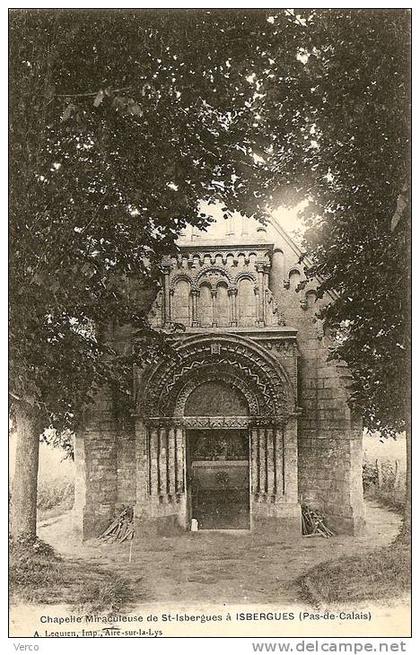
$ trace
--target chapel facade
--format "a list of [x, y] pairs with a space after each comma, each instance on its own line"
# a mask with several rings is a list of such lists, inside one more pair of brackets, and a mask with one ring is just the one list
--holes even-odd
[[[314, 281], [301, 290], [298, 286], [304, 275], [299, 249], [274, 218], [266, 227], [248, 218], [235, 217], [219, 221], [206, 232], [190, 229], [180, 238], [176, 254], [162, 260], [162, 283], [150, 313], [150, 323], [164, 334], [171, 347], [168, 352], [147, 358], [133, 373], [134, 416], [121, 420], [111, 398], [102, 393], [76, 439], [75, 455], [77, 472], [74, 518], [84, 537], [96, 536], [122, 506], [133, 506], [135, 519], [142, 531], [231, 530], [272, 530], [281, 534], [301, 534], [301, 503], [321, 509], [334, 531], [358, 534], [364, 527], [364, 512], [362, 482], [362, 423], [347, 404], [351, 378], [345, 365], [328, 359], [330, 342], [316, 314], [320, 305]], [[136, 341], [128, 330], [115, 332], [112, 338], [121, 350], [130, 352]]]

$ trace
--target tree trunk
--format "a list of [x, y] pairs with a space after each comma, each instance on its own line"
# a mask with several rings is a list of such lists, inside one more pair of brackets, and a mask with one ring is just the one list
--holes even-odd
[[411, 527], [412, 505], [412, 492], [411, 485], [412, 481], [411, 468], [411, 430], [409, 426], [406, 433], [406, 493], [405, 504], [402, 533], [403, 541], [410, 543], [411, 541]]
[[38, 422], [34, 420], [33, 413], [28, 406], [19, 402], [15, 412], [16, 428], [16, 447], [15, 470], [12, 484], [11, 507], [11, 534], [13, 539], [23, 539], [33, 541], [36, 537], [37, 501], [38, 468], [39, 460], [39, 434], [36, 427]]
[[406, 492], [404, 509], [403, 520], [400, 532], [397, 538], [398, 542], [410, 545], [411, 543], [411, 512], [412, 508], [411, 479], [412, 479], [411, 472], [411, 431], [409, 426], [406, 432]]

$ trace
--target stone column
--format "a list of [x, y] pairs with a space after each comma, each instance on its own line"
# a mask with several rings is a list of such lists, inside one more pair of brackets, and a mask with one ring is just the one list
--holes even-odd
[[267, 491], [267, 452], [266, 435], [265, 428], [258, 428], [258, 451], [259, 473], [259, 478], [260, 494], [266, 495]]
[[168, 431], [168, 492], [171, 497], [175, 495], [176, 489], [176, 455], [175, 432], [175, 427], [170, 427]]
[[153, 427], [150, 430], [150, 460], [149, 464], [150, 468], [150, 488], [149, 492], [151, 497], [152, 503], [157, 502], [157, 498], [159, 493], [160, 482], [159, 477], [159, 431]]
[[217, 327], [217, 319], [216, 306], [217, 290], [215, 289], [211, 289], [212, 307], [212, 327]]
[[297, 501], [297, 477], [296, 418], [292, 417], [285, 427], [275, 422], [268, 421], [266, 425], [251, 430], [251, 478], [252, 482], [251, 511], [252, 525], [257, 529], [270, 529], [279, 530], [299, 536], [301, 529], [300, 508]]
[[270, 425], [266, 427], [252, 428], [251, 433], [251, 460], [250, 469], [252, 494], [262, 502], [270, 502], [270, 498], [275, 502], [297, 503], [297, 450], [295, 428], [296, 419], [289, 419], [290, 424], [284, 428], [282, 426]]
[[263, 302], [263, 317], [264, 325], [267, 325], [268, 306], [267, 305], [267, 295], [269, 288], [269, 275], [270, 265], [265, 263], [264, 270], [263, 285], [264, 289]]
[[166, 430], [163, 426], [159, 431], [159, 452], [158, 456], [159, 478], [159, 495], [166, 499], [167, 493], [167, 437]]
[[238, 290], [235, 288], [229, 288], [228, 293], [230, 301], [230, 324], [233, 328], [237, 326], [237, 304], [236, 302]]
[[145, 529], [172, 531], [177, 531], [180, 526], [187, 528], [187, 514], [185, 487], [185, 442], [183, 430], [175, 426], [175, 422], [168, 425], [167, 420], [164, 416], [161, 421], [154, 419], [150, 427], [146, 426], [143, 419], [138, 419], [136, 427], [137, 481], [137, 497], [135, 509], [135, 517], [145, 521]]
[[169, 260], [165, 260], [162, 265], [162, 269], [164, 276], [164, 312], [164, 325], [172, 322], [172, 318], [171, 305], [171, 298], [169, 284], [169, 278], [171, 267]]
[[251, 464], [250, 468], [251, 482], [251, 491], [255, 498], [257, 496], [260, 490], [259, 485], [259, 473], [258, 434], [258, 430], [254, 428], [251, 431]]
[[196, 288], [191, 290], [192, 302], [192, 327], [199, 327], [200, 323], [198, 319], [198, 300], [199, 292]]
[[170, 290], [169, 288], [168, 303], [168, 317], [167, 324], [171, 324], [172, 323], [173, 298], [175, 290], [172, 287]]
[[182, 428], [176, 426], [175, 431], [175, 451], [176, 465], [175, 469], [176, 473], [176, 481], [175, 479], [176, 493], [177, 495], [181, 495], [185, 490], [185, 485], [184, 478], [185, 474], [184, 469], [185, 454], [184, 437]]
[[270, 427], [266, 429], [266, 448], [267, 470], [267, 493], [270, 497], [275, 495], [275, 470], [274, 447], [274, 440], [273, 429]]
[[264, 326], [264, 278], [264, 262], [257, 261], [256, 265], [256, 269], [258, 274], [258, 284], [257, 291], [258, 289], [257, 300], [257, 326]]
[[147, 512], [149, 499], [150, 485], [149, 450], [149, 432], [142, 418], [136, 420], [135, 431], [135, 446], [136, 468], [136, 495], [135, 516], [140, 517]]
[[274, 448], [275, 470], [276, 482], [276, 494], [277, 498], [282, 497], [285, 493], [284, 466], [284, 432], [282, 427], [276, 427], [274, 433]]
[[298, 489], [297, 466], [297, 420], [296, 416], [290, 416], [284, 428], [284, 481], [285, 497], [288, 503], [298, 503]]

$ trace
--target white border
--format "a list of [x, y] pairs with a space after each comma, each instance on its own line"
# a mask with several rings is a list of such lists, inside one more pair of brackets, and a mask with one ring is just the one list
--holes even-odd
[[[2, 574], [2, 592], [0, 598], [0, 639], [6, 652], [16, 652], [14, 644], [39, 644], [40, 652], [55, 654], [58, 648], [64, 653], [73, 654], [75, 649], [88, 652], [99, 649], [103, 653], [113, 654], [116, 648], [122, 648], [127, 652], [163, 653], [169, 649], [186, 653], [195, 653], [198, 648], [202, 655], [212, 655], [215, 649], [221, 652], [252, 653], [251, 642], [259, 639], [163, 639], [155, 640], [113, 639], [91, 640], [61, 639], [59, 645], [55, 639], [47, 640], [7, 639], [7, 530], [7, 450], [0, 459], [2, 487], [1, 522], [3, 537], [1, 544]], [[0, 16], [1, 58], [1, 77], [3, 92], [0, 108], [3, 130], [1, 154], [1, 188], [4, 211], [0, 225], [0, 264], [3, 283], [0, 289], [4, 320], [0, 321], [1, 355], [1, 385], [3, 440], [3, 448], [7, 448], [7, 311], [6, 307], [7, 269], [7, 146], [7, 104], [6, 100], [7, 84], [7, 14], [6, 7]], [[418, 161], [420, 124], [417, 119], [419, 84], [418, 73], [420, 66], [419, 49], [417, 39], [420, 17], [419, 10], [413, 9], [413, 212], [413, 338], [417, 333], [417, 298], [414, 292], [419, 275], [420, 259], [417, 255], [418, 232], [417, 221], [418, 198], [420, 186], [418, 176], [419, 168]], [[414, 517], [414, 554], [418, 543], [418, 523], [419, 475], [416, 475], [420, 438], [415, 434], [419, 421], [420, 402], [413, 402], [413, 454], [414, 468], [413, 481]], [[413, 602], [413, 616], [419, 616], [418, 605], [419, 571], [417, 561], [413, 561]], [[413, 359], [413, 399], [416, 399], [419, 377], [417, 340], [414, 338]], [[227, 8], [225, 3], [194, 3], [184, 2], [171, 7], [176, 9], [185, 8]], [[359, 8], [361, 4], [338, 5], [334, 3], [302, 3], [297, 6], [303, 8]], [[413, 3], [368, 2], [366, 8], [413, 8]], [[55, 3], [23, 3], [9, 3], [8, 8], [58, 8]], [[420, 643], [419, 630], [414, 620], [414, 630], [418, 634], [411, 640], [406, 640], [408, 653], [418, 652]], [[291, 4], [264, 2], [259, 6], [273, 9], [292, 8]], [[245, 9], [253, 8], [250, 2], [231, 3], [229, 8]], [[111, 8], [110, 3], [88, 3], [84, 8]], [[140, 8], [137, 3], [123, 2], [122, 8]], [[155, 3], [152, 8], [169, 8], [166, 3]], [[75, 8], [71, 3], [63, 2], [59, 8]], [[361, 638], [356, 640], [348, 639], [344, 641], [369, 641]], [[390, 293], [398, 293], [398, 289], [390, 289]], [[330, 640], [318, 639], [319, 644]], [[397, 642], [396, 638], [382, 641]]]

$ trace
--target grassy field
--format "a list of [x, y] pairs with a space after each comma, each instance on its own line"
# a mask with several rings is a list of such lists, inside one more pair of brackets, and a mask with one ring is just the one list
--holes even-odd
[[[132, 599], [132, 590], [129, 582], [110, 570], [104, 570], [97, 564], [80, 560], [62, 559], [53, 548], [41, 540], [37, 540], [34, 544], [10, 543], [10, 586], [12, 603], [27, 603], [52, 604], [65, 603], [76, 611], [91, 612], [118, 611], [129, 606]], [[137, 587], [141, 581], [137, 580]]]
[[394, 439], [381, 439], [379, 434], [364, 435], [363, 487], [365, 499], [378, 502], [384, 507], [400, 513], [404, 512], [406, 487], [406, 440], [403, 434]]
[[402, 597], [410, 591], [410, 548], [406, 545], [394, 543], [389, 546], [366, 553], [340, 558], [319, 564], [302, 576], [298, 580], [304, 599], [312, 604], [354, 602], [369, 600], [380, 600]]

